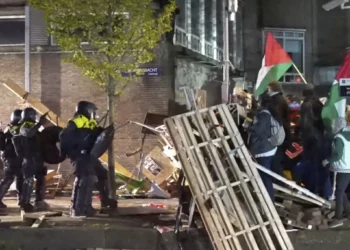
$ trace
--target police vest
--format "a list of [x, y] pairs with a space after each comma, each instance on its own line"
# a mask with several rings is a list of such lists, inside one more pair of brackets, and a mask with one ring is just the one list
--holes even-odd
[[82, 115], [78, 115], [76, 118], [69, 120], [73, 122], [75, 122], [74, 123], [78, 129], [79, 129], [83, 128], [92, 130], [96, 128], [97, 126], [97, 121], [94, 119], [89, 119], [86, 117]]
[[10, 133], [12, 135], [18, 135], [19, 133], [20, 125], [9, 125], [5, 128], [4, 133]]
[[35, 122], [27, 121], [23, 123], [21, 127], [32, 127], [36, 125], [36, 123]]

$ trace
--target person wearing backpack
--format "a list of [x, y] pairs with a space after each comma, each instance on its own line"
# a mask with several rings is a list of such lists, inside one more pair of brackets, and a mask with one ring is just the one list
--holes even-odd
[[[270, 170], [271, 170], [272, 166], [273, 158], [275, 156], [277, 149], [283, 142], [285, 138], [285, 133], [283, 128], [281, 119], [278, 114], [278, 112], [274, 106], [271, 98], [266, 92], [260, 96], [260, 106], [254, 118], [253, 123], [248, 129], [249, 135], [248, 145], [252, 156], [256, 159], [258, 164]], [[274, 200], [274, 195], [273, 182], [272, 177], [260, 171], [261, 178], [272, 200]]]
[[[290, 147], [292, 143], [291, 138], [291, 130], [290, 121], [289, 117], [290, 111], [287, 101], [287, 99], [284, 95], [282, 87], [280, 83], [275, 81], [269, 83], [268, 88], [268, 93], [271, 98], [272, 103], [278, 112], [278, 114], [281, 119], [282, 123], [285, 133], [285, 139], [282, 145], [278, 146], [277, 151], [274, 157], [272, 165], [272, 171], [273, 171], [283, 177], [283, 172], [284, 168], [282, 163], [285, 161], [286, 156], [285, 152]], [[274, 181], [279, 183], [276, 180]]]

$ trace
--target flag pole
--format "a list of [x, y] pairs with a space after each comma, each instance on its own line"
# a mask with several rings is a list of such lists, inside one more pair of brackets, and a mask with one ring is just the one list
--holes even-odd
[[299, 70], [295, 64], [293, 62], [293, 66], [294, 68], [300, 76], [305, 84], [307, 84], [307, 82], [304, 77]]

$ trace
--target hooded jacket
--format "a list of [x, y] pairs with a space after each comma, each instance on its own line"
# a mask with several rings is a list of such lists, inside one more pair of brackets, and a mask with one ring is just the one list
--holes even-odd
[[248, 132], [250, 133], [249, 138], [249, 148], [251, 153], [255, 156], [264, 154], [273, 150], [277, 148], [270, 143], [269, 139], [271, 136], [271, 116], [270, 114], [266, 112], [262, 112], [262, 111], [267, 109], [259, 109], [254, 119], [253, 124], [249, 127]]
[[271, 97], [273, 105], [275, 106], [279, 116], [282, 122], [283, 127], [285, 131], [285, 136], [284, 147], [288, 148], [290, 143], [291, 143], [291, 129], [290, 124], [289, 113], [290, 113], [288, 104], [286, 99], [283, 94], [283, 91], [281, 85], [277, 82], [273, 82], [269, 84], [269, 94]]

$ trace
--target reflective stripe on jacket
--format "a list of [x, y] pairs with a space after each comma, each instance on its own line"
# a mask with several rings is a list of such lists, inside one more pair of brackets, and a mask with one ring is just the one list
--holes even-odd
[[70, 121], [74, 122], [74, 123], [78, 129], [85, 128], [91, 129], [92, 130], [96, 128], [97, 126], [97, 121], [94, 119], [89, 119], [86, 117], [82, 115], [78, 115], [78, 116], [71, 120]]

